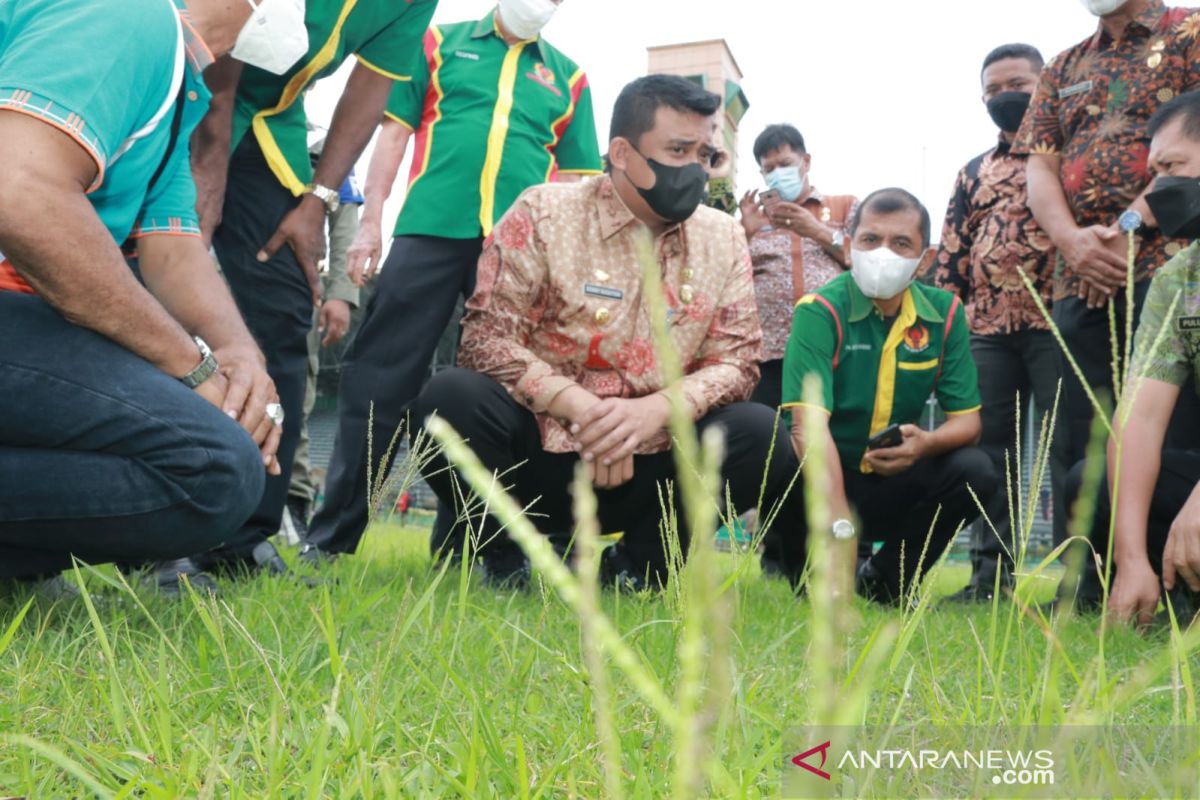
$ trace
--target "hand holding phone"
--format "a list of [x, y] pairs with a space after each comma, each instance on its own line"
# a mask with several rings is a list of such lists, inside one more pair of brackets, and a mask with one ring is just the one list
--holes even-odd
[[867, 451], [896, 447], [902, 444], [904, 440], [900, 424], [893, 424], [875, 436], [870, 438], [867, 443]]
[[759, 195], [759, 199], [766, 213], [770, 215], [774, 207], [780, 203], [782, 199], [779, 191], [775, 189], [769, 189], [762, 191]]

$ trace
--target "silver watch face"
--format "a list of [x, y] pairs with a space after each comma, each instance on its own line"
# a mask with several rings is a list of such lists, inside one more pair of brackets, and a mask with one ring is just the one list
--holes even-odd
[[835, 521], [832, 526], [832, 533], [834, 538], [838, 540], [846, 540], [854, 537], [855, 531], [852, 523], [849, 520], [841, 519]]

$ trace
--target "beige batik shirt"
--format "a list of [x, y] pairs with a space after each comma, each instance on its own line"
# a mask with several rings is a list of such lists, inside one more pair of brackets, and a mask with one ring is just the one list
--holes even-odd
[[[573, 450], [570, 434], [547, 413], [553, 399], [574, 384], [599, 397], [639, 398], [665, 388], [652, 342], [651, 323], [635, 249], [635, 232], [644, 229], [618, 197], [608, 175], [578, 183], [541, 185], [526, 190], [498, 223], [480, 258], [475, 295], [468, 301], [458, 365], [493, 377], [537, 417], [545, 450], [559, 453]], [[671, 338], [686, 368], [682, 389], [696, 419], [717, 407], [746, 399], [758, 380], [761, 333], [746, 242], [740, 224], [728, 215], [702, 207], [686, 222], [666, 230], [654, 243], [667, 297]], [[669, 439], [665, 432], [637, 448], [643, 454], [669, 450]]]

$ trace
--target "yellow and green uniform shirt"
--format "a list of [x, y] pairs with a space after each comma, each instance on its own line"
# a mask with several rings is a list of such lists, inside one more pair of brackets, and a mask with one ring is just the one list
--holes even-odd
[[303, 89], [336, 71], [347, 57], [353, 53], [363, 65], [397, 81], [408, 81], [416, 64], [421, 61], [421, 39], [436, 8], [438, 0], [307, 0], [306, 25], [309, 37], [309, 52], [282, 76], [246, 65], [239, 82], [233, 120], [232, 146], [235, 150], [248, 131], [252, 131], [269, 165], [281, 184], [298, 196], [313, 179], [307, 145], [307, 121], [303, 100]]
[[805, 296], [797, 303], [784, 363], [783, 408], [802, 407], [803, 380], [811, 373], [821, 378], [822, 390], [821, 409], [830, 415], [830, 428], [844, 467], [869, 471], [864, 460], [867, 441], [892, 424], [916, 424], [931, 394], [935, 394], [944, 411], [950, 415], [974, 412], [981, 408], [976, 367], [970, 351], [969, 332], [964, 309], [954, 294], [915, 282], [904, 294], [900, 311], [890, 327], [874, 303], [859, 290], [850, 273], [844, 273], [816, 292]]
[[416, 68], [411, 81], [395, 84], [386, 115], [414, 131], [413, 161], [406, 200], [395, 227], [395, 235], [425, 235], [462, 239], [490, 235], [493, 226], [525, 188], [551, 180], [556, 173], [598, 174], [601, 168], [591, 97], [585, 73], [576, 64], [539, 37], [509, 46], [497, 31], [493, 13], [480, 20], [430, 27], [424, 38], [424, 59]]

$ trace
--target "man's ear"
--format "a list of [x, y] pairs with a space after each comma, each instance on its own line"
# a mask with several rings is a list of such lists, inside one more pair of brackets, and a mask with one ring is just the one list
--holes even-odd
[[803, 157], [804, 167], [805, 174], [808, 174], [811, 169], [811, 154], [806, 153]]
[[616, 137], [610, 141], [608, 157], [609, 164], [614, 168], [623, 172], [627, 170], [630, 147], [629, 141], [622, 137]]
[[922, 257], [916, 273], [918, 276], [923, 275], [933, 266], [937, 253], [936, 249], [930, 246], [925, 251]]

